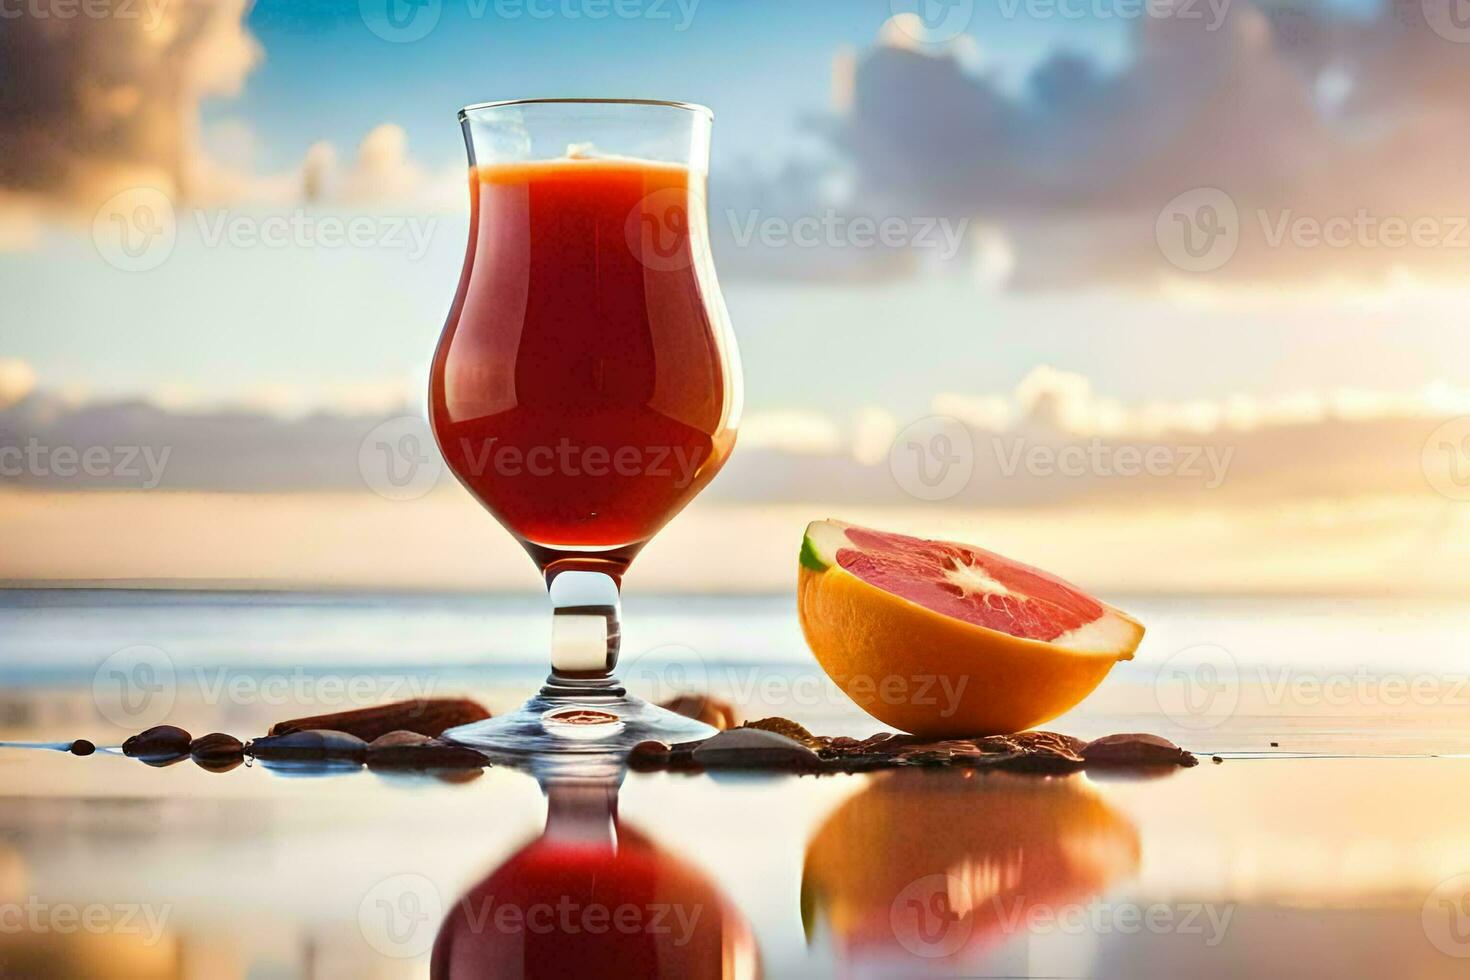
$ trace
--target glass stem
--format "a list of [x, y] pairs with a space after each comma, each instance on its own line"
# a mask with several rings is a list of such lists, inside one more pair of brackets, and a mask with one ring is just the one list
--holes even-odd
[[617, 663], [621, 639], [619, 586], [616, 578], [599, 571], [565, 570], [549, 578], [548, 589], [553, 608], [551, 647], [551, 673], [540, 693], [549, 698], [620, 697], [626, 692], [612, 675]]

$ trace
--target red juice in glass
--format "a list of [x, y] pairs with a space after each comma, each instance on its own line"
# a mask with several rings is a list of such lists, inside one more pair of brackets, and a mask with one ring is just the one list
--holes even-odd
[[571, 159], [476, 166], [471, 172], [471, 238], [462, 280], [433, 364], [430, 415], [438, 442], [459, 480], [524, 544], [543, 568], [566, 556], [595, 556], [616, 578], [641, 547], [709, 482], [733, 448], [738, 383], [731, 384], [724, 312], [709, 263], [701, 175], [681, 165], [626, 159]]

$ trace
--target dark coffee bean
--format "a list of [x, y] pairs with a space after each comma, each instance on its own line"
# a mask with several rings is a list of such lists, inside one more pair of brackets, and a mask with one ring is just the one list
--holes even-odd
[[175, 726], [160, 725], [128, 738], [122, 745], [124, 755], [152, 762], [180, 758], [188, 755], [191, 737], [188, 732]]
[[193, 740], [190, 745], [190, 754], [197, 763], [219, 764], [242, 760], [244, 747], [242, 742], [233, 736], [223, 733], [211, 733]]
[[85, 739], [78, 739], [71, 743], [68, 750], [73, 754], [79, 756], [89, 756], [95, 752], [96, 748], [94, 743]]

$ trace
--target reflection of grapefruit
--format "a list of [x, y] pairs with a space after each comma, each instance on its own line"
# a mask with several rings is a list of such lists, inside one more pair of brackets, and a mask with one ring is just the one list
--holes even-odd
[[1001, 773], [969, 774], [900, 771], [881, 775], [827, 818], [807, 846], [801, 888], [802, 921], [810, 937], [822, 923], [832, 934], [840, 957], [862, 967], [897, 961], [909, 976], [926, 960], [945, 973], [959, 969], [969, 976], [978, 958], [1014, 939], [1023, 942], [1032, 910], [1059, 912], [1075, 903], [1081, 905], [1136, 871], [1141, 857], [1137, 829], [1078, 776], [1051, 779]]
[[1130, 659], [1145, 630], [1137, 621], [1050, 574], [969, 545], [914, 538], [830, 521], [810, 523], [802, 547], [798, 591], [799, 614], [807, 642], [828, 675], [858, 704], [880, 721], [916, 735], [950, 737], [1008, 733], [1034, 727], [1074, 707], [1100, 683], [1115, 661]]

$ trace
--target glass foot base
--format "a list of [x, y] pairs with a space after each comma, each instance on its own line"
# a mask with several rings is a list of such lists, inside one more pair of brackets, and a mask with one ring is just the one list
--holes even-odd
[[641, 741], [658, 740], [670, 744], [706, 738], [718, 733], [713, 727], [627, 694], [615, 697], [555, 698], [538, 695], [511, 713], [451, 729], [444, 733], [443, 738], [487, 752], [511, 755], [625, 753]]

